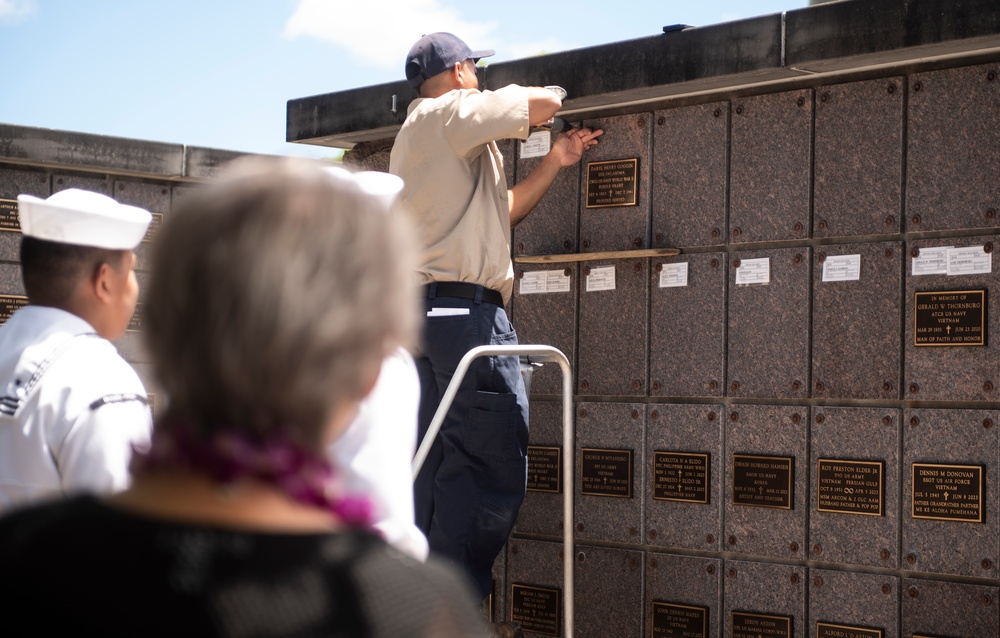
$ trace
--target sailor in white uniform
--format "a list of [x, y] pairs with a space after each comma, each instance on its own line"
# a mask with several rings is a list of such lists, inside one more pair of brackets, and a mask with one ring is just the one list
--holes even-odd
[[128, 467], [133, 445], [140, 448], [148, 445], [152, 422], [146, 392], [134, 369], [120, 357], [111, 342], [123, 336], [136, 306], [138, 291], [133, 250], [143, 238], [152, 216], [144, 209], [122, 205], [105, 195], [69, 188], [44, 200], [24, 194], [18, 197], [22, 240], [21, 251], [22, 273], [29, 304], [16, 312], [0, 329], [0, 512], [20, 504], [80, 491], [109, 492], [125, 489], [129, 481]]

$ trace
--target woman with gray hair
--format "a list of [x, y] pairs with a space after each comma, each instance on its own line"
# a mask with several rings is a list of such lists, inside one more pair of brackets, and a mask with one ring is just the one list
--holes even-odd
[[324, 448], [346, 428], [377, 377], [382, 359], [396, 348], [413, 343], [419, 318], [405, 220], [386, 214], [399, 184], [389, 175], [333, 174], [303, 161], [258, 158], [240, 163], [224, 179], [203, 188], [168, 218], [158, 236], [145, 307], [145, 330], [157, 380], [169, 400], [156, 420], [150, 452], [134, 457], [132, 489], [107, 499], [87, 496], [16, 512], [0, 520], [0, 566], [5, 635], [135, 635], [439, 637], [480, 635], [485, 631], [464, 582], [447, 567], [432, 561], [422, 565], [392, 549], [370, 529], [370, 504], [339, 490], [336, 471], [324, 457]]

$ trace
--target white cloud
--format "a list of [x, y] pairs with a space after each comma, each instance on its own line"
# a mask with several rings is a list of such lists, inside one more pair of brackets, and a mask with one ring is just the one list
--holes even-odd
[[32, 15], [36, 10], [36, 5], [35, 0], [0, 0], [0, 23], [15, 23], [23, 21]]
[[426, 32], [447, 31], [457, 34], [474, 49], [500, 48], [491, 37], [498, 23], [466, 19], [455, 9], [446, 5], [440, 0], [300, 0], [294, 12], [285, 25], [284, 35], [289, 38], [310, 37], [329, 42], [345, 48], [362, 63], [377, 67], [402, 70], [406, 54], [412, 44]]

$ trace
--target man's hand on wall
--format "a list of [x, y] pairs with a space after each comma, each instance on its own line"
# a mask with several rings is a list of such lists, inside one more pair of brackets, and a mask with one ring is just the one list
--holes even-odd
[[605, 132], [600, 129], [592, 130], [588, 128], [582, 128], [559, 134], [554, 142], [550, 152], [558, 158], [561, 167], [567, 167], [579, 162], [582, 157], [583, 152], [598, 144], [598, 138]]

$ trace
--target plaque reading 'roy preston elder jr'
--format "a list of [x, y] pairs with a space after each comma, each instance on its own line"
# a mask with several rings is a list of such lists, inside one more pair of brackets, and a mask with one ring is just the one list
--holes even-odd
[[914, 299], [914, 346], [982, 346], [986, 345], [987, 311], [986, 289], [978, 290], [924, 292], [916, 292]]
[[633, 206], [637, 204], [637, 192], [638, 158], [587, 163], [586, 202], [586, 208], [595, 208], [625, 206]]
[[652, 620], [652, 637], [657, 638], [706, 638], [708, 634], [708, 608], [702, 607], [676, 604], [653, 601]]
[[528, 445], [528, 456], [527, 491], [554, 493], [561, 493], [561, 448], [557, 447], [529, 446]]
[[965, 522], [982, 522], [983, 480], [983, 470], [982, 466], [912, 463], [912, 479], [911, 514], [913, 518]]
[[758, 456], [734, 454], [732, 458], [732, 485], [733, 489], [732, 502], [736, 505], [792, 509], [793, 502], [794, 458], [788, 457]]
[[632, 466], [633, 462], [633, 450], [592, 449], [582, 448], [581, 494], [587, 495], [626, 498], [632, 498], [633, 494]]
[[678, 501], [705, 504], [709, 503], [709, 455], [704, 453], [662, 452], [656, 451], [654, 455], [653, 466], [653, 498], [659, 500]]
[[560, 591], [556, 589], [536, 587], [517, 584], [512, 584], [511, 597], [511, 620], [519, 624], [524, 631], [543, 635], [554, 636], [560, 636], [561, 623]]
[[883, 487], [883, 462], [819, 459], [817, 471], [817, 511], [876, 516], [883, 515], [882, 493]]

